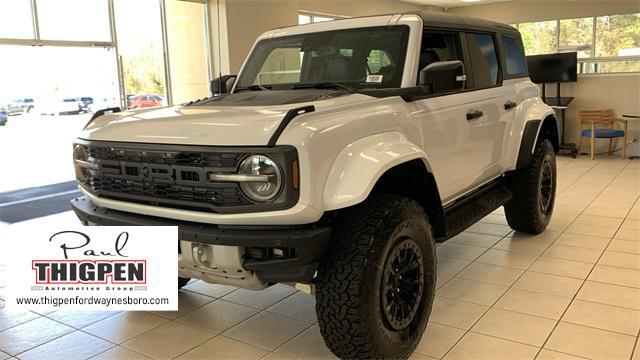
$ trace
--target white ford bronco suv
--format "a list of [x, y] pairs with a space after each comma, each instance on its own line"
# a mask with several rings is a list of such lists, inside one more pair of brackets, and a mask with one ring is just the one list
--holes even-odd
[[77, 180], [84, 196], [71, 202], [76, 214], [87, 225], [179, 225], [179, 286], [185, 285], [190, 277], [259, 291], [276, 283], [309, 284], [315, 293], [318, 322], [327, 346], [340, 358], [407, 358], [419, 342], [430, 314], [436, 285], [436, 243], [450, 239], [502, 205], [511, 228], [532, 234], [544, 231], [551, 218], [555, 199], [558, 132], [554, 111], [541, 101], [538, 87], [530, 81], [519, 31], [507, 25], [465, 17], [431, 13], [375, 16], [275, 29], [260, 35], [238, 76], [224, 76], [211, 84], [220, 95], [177, 106], [123, 112], [97, 113], [73, 145]]

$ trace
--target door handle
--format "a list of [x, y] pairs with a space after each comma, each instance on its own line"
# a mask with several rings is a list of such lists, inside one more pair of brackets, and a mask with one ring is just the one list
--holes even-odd
[[474, 111], [469, 111], [466, 115], [467, 120], [471, 120], [482, 117], [483, 115], [483, 111], [479, 110], [472, 110]]
[[504, 105], [504, 109], [506, 110], [509, 110], [517, 106], [517, 103], [513, 101], [509, 100], [511, 101], [507, 101]]

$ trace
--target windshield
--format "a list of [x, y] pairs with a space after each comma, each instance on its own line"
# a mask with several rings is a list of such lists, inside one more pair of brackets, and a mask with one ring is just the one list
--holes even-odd
[[258, 43], [250, 56], [238, 80], [236, 91], [248, 89], [254, 90], [287, 89], [301, 88], [305, 85], [339, 83], [356, 89], [369, 88], [397, 88], [401, 85], [409, 28], [405, 26], [388, 26], [331, 31], [290, 36], [263, 40]]

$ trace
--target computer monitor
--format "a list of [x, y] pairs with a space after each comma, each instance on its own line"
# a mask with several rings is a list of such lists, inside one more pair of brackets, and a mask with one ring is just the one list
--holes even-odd
[[573, 82], [577, 82], [577, 52], [563, 53], [527, 56], [527, 60], [530, 79], [535, 83], [541, 84], [548, 83]]

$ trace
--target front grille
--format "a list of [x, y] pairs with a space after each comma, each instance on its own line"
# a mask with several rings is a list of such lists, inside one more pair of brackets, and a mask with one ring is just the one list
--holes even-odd
[[115, 147], [90, 145], [87, 150], [92, 163], [99, 163], [99, 170], [90, 172], [84, 185], [92, 192], [102, 197], [160, 206], [216, 212], [222, 207], [237, 207], [251, 205], [251, 201], [244, 196], [237, 183], [217, 183], [207, 182], [206, 172], [225, 173], [235, 173], [240, 161], [247, 155], [243, 153], [212, 153], [184, 151], [172, 151], [131, 149]]

